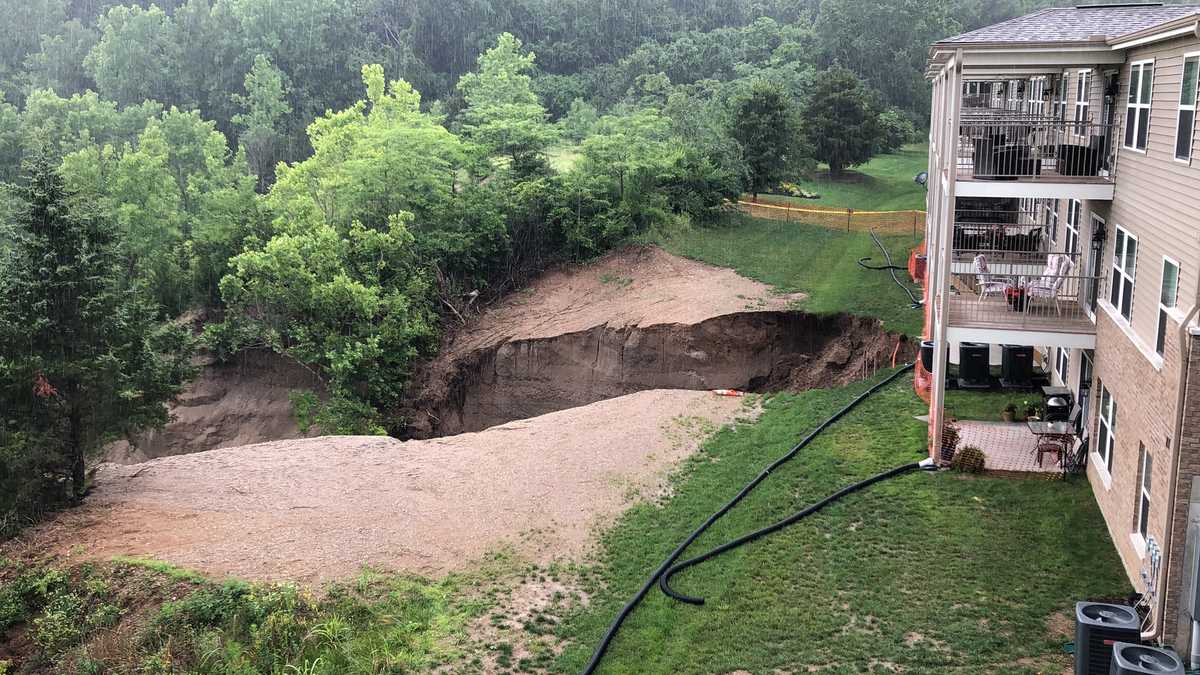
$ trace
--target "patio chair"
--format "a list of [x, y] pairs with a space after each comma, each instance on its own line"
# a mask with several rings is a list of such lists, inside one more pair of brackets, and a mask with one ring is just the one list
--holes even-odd
[[1053, 254], [1048, 258], [1046, 267], [1043, 272], [1042, 276], [1026, 285], [1026, 295], [1030, 302], [1041, 300], [1053, 301], [1057, 315], [1061, 316], [1060, 293], [1066, 277], [1070, 275], [1074, 265], [1068, 256], [1060, 254]]
[[1081, 474], [1085, 472], [1087, 466], [1089, 450], [1089, 440], [1085, 437], [1078, 441], [1070, 450], [1063, 459], [1062, 466], [1065, 472], [1073, 474]]
[[1061, 465], [1067, 454], [1067, 443], [1063, 439], [1055, 438], [1045, 438], [1040, 441], [1036, 450], [1036, 460], [1039, 467], [1042, 466], [1044, 454], [1055, 453], [1057, 462]]
[[973, 265], [976, 276], [976, 280], [979, 292], [977, 302], [981, 302], [986, 297], [993, 294], [998, 294], [1003, 295], [1011, 286], [1010, 282], [1003, 280], [998, 280], [994, 275], [990, 274], [985, 254], [977, 254], [973, 260]]

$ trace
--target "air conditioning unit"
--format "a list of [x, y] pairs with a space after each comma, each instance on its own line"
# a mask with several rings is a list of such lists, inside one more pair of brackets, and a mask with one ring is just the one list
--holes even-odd
[[1172, 651], [1153, 647], [1122, 642], [1118, 642], [1113, 645], [1113, 654], [1109, 675], [1142, 675], [1146, 674], [1165, 675], [1185, 675], [1185, 668], [1180, 658]]
[[923, 340], [920, 344], [920, 358], [923, 369], [928, 373], [932, 373], [934, 369], [934, 365], [935, 341], [931, 340]]
[[1076, 604], [1075, 675], [1110, 675], [1114, 644], [1118, 642], [1136, 642], [1140, 636], [1140, 618], [1133, 608], [1126, 606], [1098, 603], [1080, 602]]
[[1020, 345], [1002, 345], [1001, 385], [1006, 388], [1028, 388], [1032, 387], [1033, 361], [1033, 347]]
[[990, 346], [984, 343], [962, 342], [959, 346], [959, 374], [958, 387], [964, 389], [986, 389], [991, 388], [990, 362]]

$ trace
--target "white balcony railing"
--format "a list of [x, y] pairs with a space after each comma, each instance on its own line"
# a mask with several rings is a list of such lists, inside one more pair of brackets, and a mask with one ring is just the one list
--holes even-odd
[[[1102, 291], [1104, 277], [1072, 274], [1058, 275], [1038, 273], [1036, 264], [1004, 263], [1013, 273], [996, 273], [997, 263], [989, 263], [989, 274], [961, 271], [963, 263], [959, 262], [951, 274], [952, 293], [949, 304], [949, 322], [951, 326], [1071, 333], [1095, 333], [1093, 318], [1096, 299]], [[1021, 252], [1013, 252], [1017, 255], [1028, 255]]]

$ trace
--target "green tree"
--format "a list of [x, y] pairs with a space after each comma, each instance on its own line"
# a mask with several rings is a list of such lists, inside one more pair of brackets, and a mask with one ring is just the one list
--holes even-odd
[[122, 106], [135, 105], [147, 100], [177, 104], [189, 108], [196, 106], [195, 97], [180, 98], [185, 92], [179, 89], [175, 78], [180, 60], [178, 53], [181, 46], [174, 39], [174, 25], [170, 17], [154, 4], [147, 9], [118, 5], [110, 8], [100, 21], [101, 38], [85, 60], [85, 65], [105, 98]]
[[251, 248], [231, 260], [232, 272], [221, 281], [221, 293], [231, 311], [230, 321], [210, 328], [207, 339], [227, 351], [252, 346], [265, 346], [312, 369], [326, 385], [331, 399], [317, 419], [325, 433], [382, 433], [381, 414], [397, 404], [414, 360], [435, 345], [426, 278], [420, 269], [409, 224], [413, 215], [403, 212], [390, 218], [386, 228], [368, 228], [355, 222], [343, 233], [326, 223], [277, 235], [260, 248]]
[[118, 229], [111, 221], [97, 216], [85, 199], [73, 197], [45, 155], [32, 158], [29, 178], [23, 196], [27, 206], [19, 224], [18, 248], [7, 265], [0, 266], [0, 281], [6, 301], [0, 309], [0, 393], [9, 421], [3, 431], [11, 447], [42, 454], [34, 461], [40, 471], [21, 478], [45, 488], [45, 475], [67, 477], [71, 496], [79, 500], [86, 489], [85, 462], [108, 442], [167, 421], [166, 403], [179, 393], [189, 373], [190, 345], [182, 327], [156, 324], [156, 308], [125, 281], [118, 254]]
[[308, 126], [313, 155], [304, 161], [277, 167], [277, 179], [267, 198], [268, 207], [278, 216], [289, 222], [326, 223], [345, 229], [355, 219], [372, 226], [385, 226], [389, 217], [406, 210], [417, 215], [419, 223], [436, 208], [450, 200], [464, 159], [460, 140], [443, 127], [437, 118], [420, 111], [420, 94], [402, 80], [386, 83], [381, 65], [363, 66], [362, 71], [367, 97], [344, 110], [328, 113]]
[[903, 145], [913, 142], [917, 135], [915, 127], [911, 119], [901, 110], [897, 108], [889, 108], [879, 114], [878, 120], [879, 124], [879, 146], [878, 151], [882, 153], [891, 153], [900, 149]]
[[815, 158], [828, 164], [831, 176], [840, 176], [846, 167], [864, 163], [871, 158], [879, 146], [881, 135], [878, 110], [873, 96], [861, 79], [848, 69], [835, 66], [819, 77], [804, 106], [804, 132]]
[[245, 95], [235, 93], [232, 97], [237, 106], [243, 111], [233, 116], [232, 121], [239, 131], [239, 141], [258, 180], [259, 189], [264, 191], [274, 177], [274, 167], [282, 155], [284, 135], [280, 130], [284, 119], [293, 111], [287, 99], [288, 88], [285, 75], [273, 65], [267, 56], [260, 54], [255, 57], [254, 63], [244, 80]]
[[791, 177], [802, 158], [803, 148], [800, 124], [793, 104], [780, 87], [764, 80], [758, 80], [747, 93], [735, 101], [731, 114], [730, 136], [741, 146], [747, 173], [747, 188], [754, 196], [780, 181]]
[[514, 170], [523, 175], [544, 162], [543, 150], [556, 138], [553, 127], [547, 123], [547, 114], [533, 90], [529, 73], [534, 67], [534, 53], [523, 54], [521, 42], [511, 34], [505, 33], [498, 38], [496, 46], [483, 53], [478, 60], [478, 72], [466, 74], [459, 80], [458, 89], [466, 102], [462, 127], [465, 137], [483, 148], [488, 155], [502, 155], [510, 158]]

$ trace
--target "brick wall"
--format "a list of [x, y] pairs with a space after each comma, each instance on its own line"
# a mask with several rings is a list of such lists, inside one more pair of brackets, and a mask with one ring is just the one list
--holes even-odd
[[1200, 475], [1200, 348], [1195, 339], [1188, 337], [1188, 348], [1190, 352], [1189, 368], [1184, 405], [1184, 418], [1178, 446], [1179, 471], [1177, 481], [1176, 501], [1172, 515], [1172, 525], [1173, 533], [1171, 558], [1168, 562], [1168, 578], [1167, 627], [1170, 631], [1164, 637], [1184, 654], [1189, 645], [1190, 629], [1185, 616], [1181, 615], [1181, 593], [1184, 582], [1184, 555], [1189, 504], [1193, 479]]
[[[1175, 453], [1172, 439], [1180, 359], [1172, 322], [1162, 368], [1158, 370], [1102, 306], [1097, 313], [1097, 342], [1091, 418], [1088, 422], [1093, 453], [1089, 463], [1088, 475], [1114, 544], [1121, 557], [1131, 582], [1140, 591], [1146, 590], [1141, 575], [1149, 562], [1131, 536], [1137, 529], [1138, 504], [1140, 499], [1140, 446], [1151, 454], [1151, 504], [1147, 533], [1163, 546], [1168, 526], [1173, 517], [1168, 505]], [[1101, 385], [1109, 391], [1117, 405], [1114, 457], [1111, 474], [1107, 475], [1097, 454], [1097, 424]], [[1175, 620], [1168, 607], [1169, 629], [1173, 633]], [[1164, 587], [1160, 577], [1158, 598], [1161, 602]]]

